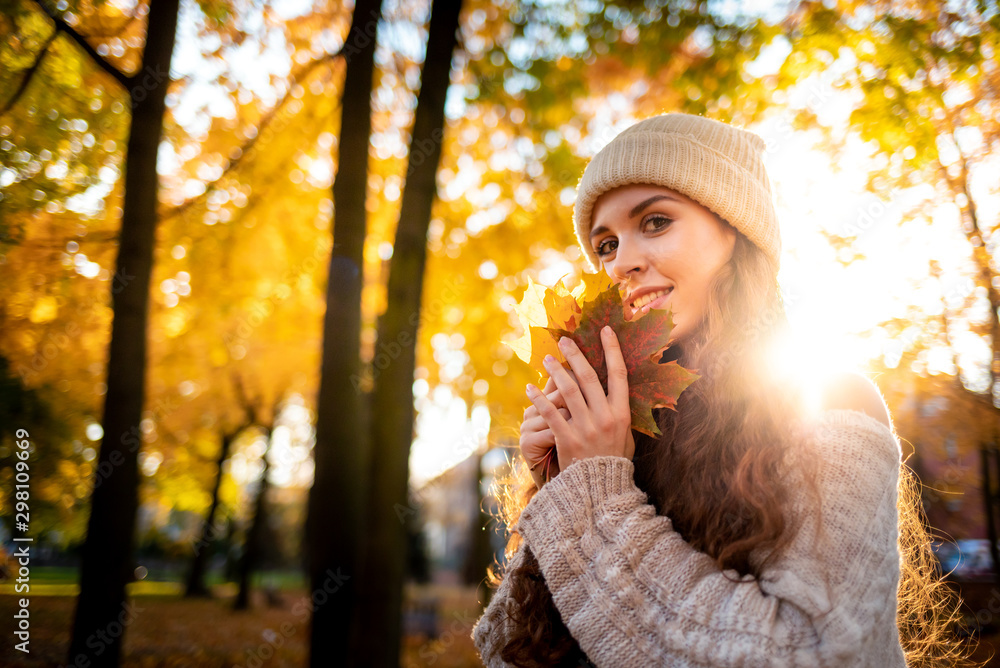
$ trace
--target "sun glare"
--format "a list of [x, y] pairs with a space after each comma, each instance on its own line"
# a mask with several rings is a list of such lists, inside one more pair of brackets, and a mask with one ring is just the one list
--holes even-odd
[[821, 390], [826, 384], [825, 380], [833, 374], [853, 366], [849, 352], [839, 348], [831, 335], [820, 340], [788, 328], [784, 328], [769, 344], [767, 352], [768, 367], [779, 383], [791, 385], [802, 388], [802, 402], [809, 416], [818, 416], [821, 411]]

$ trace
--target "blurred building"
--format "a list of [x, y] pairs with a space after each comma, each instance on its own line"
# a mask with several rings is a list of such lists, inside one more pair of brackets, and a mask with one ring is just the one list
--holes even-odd
[[902, 447], [904, 460], [923, 482], [922, 497], [929, 524], [953, 539], [984, 539], [988, 537], [986, 513], [982, 484], [982, 449], [994, 447], [995, 410], [982, 398], [964, 389], [955, 377], [943, 375], [909, 378], [879, 377], [879, 384], [886, 397]]
[[472, 525], [479, 517], [479, 474], [477, 457], [468, 457], [427, 482], [412, 493], [411, 507], [421, 514], [432, 581], [444, 584], [456, 584], [460, 582], [465, 559], [470, 549]]
[[[486, 567], [495, 553], [501, 559], [505, 541], [496, 528], [496, 521], [490, 518], [496, 511], [495, 500], [488, 495], [493, 475], [506, 467], [505, 453], [509, 454], [505, 448], [494, 448], [481, 457], [472, 455], [411, 492], [411, 508], [419, 513], [425, 535], [432, 582], [444, 584], [456, 584], [462, 582], [470, 558], [483, 562], [480, 570], [478, 563], [470, 566], [475, 573], [481, 570], [484, 578]], [[483, 540], [488, 542], [487, 555], [481, 556], [482, 549], [473, 542]], [[476, 533], [486, 533], [486, 539]]]
[[[997, 540], [997, 531], [991, 531], [990, 522], [995, 528], [1000, 520], [1000, 455], [997, 430], [998, 414], [987, 394], [976, 394], [964, 388], [959, 378], [945, 374], [921, 375], [901, 370], [889, 368], [876, 378], [885, 397], [902, 447], [904, 461], [916, 474], [921, 484], [922, 506], [935, 541], [933, 546], [943, 571], [956, 580], [991, 580], [996, 576], [993, 555], [1000, 555], [1000, 548], [991, 552], [989, 539]], [[991, 492], [987, 492], [986, 475], [990, 477]]]

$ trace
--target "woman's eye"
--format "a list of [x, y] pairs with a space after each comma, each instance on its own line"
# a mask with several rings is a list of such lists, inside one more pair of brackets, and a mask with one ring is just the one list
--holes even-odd
[[598, 246], [594, 252], [597, 253], [597, 257], [603, 257], [612, 251], [606, 250], [609, 243], [618, 243], [613, 239], [609, 239]]
[[[674, 221], [672, 219], [661, 215], [657, 215], [646, 219], [643, 224], [651, 227], [653, 231], [659, 231], [665, 228]], [[595, 250], [598, 257], [602, 257], [613, 251], [617, 246], [617, 240], [609, 238], [601, 243]], [[608, 244], [615, 244], [615, 246], [609, 248]]]
[[663, 229], [672, 222], [672, 219], [662, 216], [655, 216], [647, 219], [646, 223], [651, 225], [655, 230]]

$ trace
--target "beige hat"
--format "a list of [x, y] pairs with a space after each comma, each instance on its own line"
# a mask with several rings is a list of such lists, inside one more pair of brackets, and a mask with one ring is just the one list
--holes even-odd
[[682, 113], [669, 113], [640, 121], [623, 131], [593, 157], [586, 168], [579, 184], [574, 211], [574, 222], [578, 241], [594, 271], [599, 271], [600, 261], [589, 241], [593, 206], [601, 194], [622, 185], [639, 183], [665, 186], [696, 201], [725, 219], [774, 260], [777, 272], [780, 255], [780, 233], [770, 184], [762, 159], [766, 144], [759, 135], [710, 118]]

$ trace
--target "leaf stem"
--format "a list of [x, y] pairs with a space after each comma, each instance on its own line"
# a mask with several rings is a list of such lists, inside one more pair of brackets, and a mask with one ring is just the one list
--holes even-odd
[[532, 465], [529, 468], [533, 470], [544, 462], [545, 463], [544, 472], [543, 483], [550, 481], [550, 472], [553, 453], [556, 453], [556, 448], [552, 447], [540, 458]]

